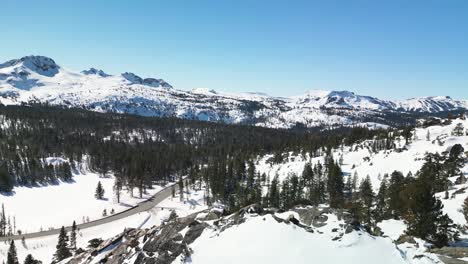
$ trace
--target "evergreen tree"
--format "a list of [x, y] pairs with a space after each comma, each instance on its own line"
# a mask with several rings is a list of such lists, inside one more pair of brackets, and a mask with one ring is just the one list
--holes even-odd
[[42, 262], [38, 260], [37, 260], [30, 254], [28, 254], [25, 259], [24, 264], [42, 264]]
[[467, 199], [466, 197], [462, 206], [463, 215], [464, 215], [466, 221], [468, 222], [468, 196]]
[[10, 243], [10, 246], [7, 255], [7, 260], [6, 264], [19, 264], [18, 258], [17, 255], [16, 247], [13, 239]]
[[402, 173], [398, 171], [394, 171], [390, 176], [390, 180], [388, 188], [388, 197], [389, 199], [388, 204], [389, 208], [389, 212], [394, 218], [398, 218], [402, 216], [405, 209], [404, 201], [402, 200], [401, 193], [405, 186], [405, 179]]
[[351, 188], [352, 188], [352, 192], [356, 192], [357, 191], [358, 177], [359, 179], [358, 174], [356, 170], [353, 175], [352, 183]]
[[268, 195], [269, 201], [269, 205], [270, 207], [279, 208], [280, 204], [280, 194], [278, 184], [278, 176], [275, 176], [272, 181], [270, 187]]
[[113, 189], [114, 189], [116, 200], [117, 198], [117, 203], [120, 203], [120, 200], [122, 188], [122, 182], [118, 177], [115, 181]]
[[452, 133], [453, 136], [457, 136], [459, 137], [464, 135], [464, 127], [462, 123], [458, 123], [453, 130]]
[[70, 235], [70, 247], [72, 250], [76, 250], [77, 246], [77, 230], [76, 223], [77, 222], [73, 221], [72, 228]]
[[352, 177], [348, 176], [346, 181], [344, 191], [346, 195], [346, 198], [351, 201], [353, 197], [353, 192], [352, 181]]
[[387, 218], [388, 216], [388, 211], [389, 207], [388, 202], [388, 193], [387, 180], [384, 178], [381, 182], [378, 193], [376, 197], [375, 216], [377, 222], [379, 222]]
[[97, 199], [103, 199], [104, 195], [105, 192], [103, 187], [102, 186], [101, 182], [99, 180], [97, 187], [96, 186], [95, 197]]
[[374, 195], [369, 175], [361, 182], [359, 189], [359, 194], [360, 200], [362, 204], [363, 210], [363, 219], [366, 224], [370, 225], [371, 223], [371, 216], [372, 208], [374, 197]]
[[5, 209], [3, 202], [2, 205], [2, 209], [0, 217], [0, 235], [2, 236], [6, 236], [7, 224]]
[[9, 173], [6, 165], [5, 162], [1, 162], [0, 165], [0, 192], [11, 192], [13, 188], [14, 184], [14, 180], [10, 174]]
[[182, 177], [179, 177], [178, 185], [179, 187], [179, 195], [180, 201], [183, 201], [184, 197], [184, 183]]
[[444, 165], [444, 157], [438, 153], [427, 153], [425, 156], [425, 162], [418, 173], [418, 177], [424, 177], [434, 190], [434, 191], [439, 192], [446, 190], [448, 190], [448, 186], [449, 182], [448, 177], [447, 170], [445, 169], [446, 165]]
[[344, 196], [343, 192], [344, 186], [342, 173], [341, 169], [338, 164], [331, 160], [328, 165], [328, 178], [327, 185], [329, 196], [329, 201], [330, 207], [335, 208], [342, 208], [344, 201]]
[[314, 167], [314, 174], [316, 177], [316, 184], [315, 193], [314, 197], [316, 198], [313, 202], [313, 204], [320, 204], [325, 202], [325, 193], [326, 195], [325, 181], [323, 175], [323, 166], [319, 161]]
[[314, 174], [310, 163], [308, 161], [303, 168], [302, 177], [305, 182], [305, 185], [308, 186], [313, 186]]
[[405, 145], [408, 145], [409, 142], [412, 137], [412, 129], [413, 131], [412, 127], [405, 127], [402, 132], [402, 136], [404, 137], [405, 141]]
[[281, 184], [280, 201], [280, 205], [281, 209], [286, 210], [290, 208], [292, 203], [290, 195], [291, 194], [290, 189], [290, 179], [288, 176], [287, 178], [283, 180]]
[[410, 194], [410, 200], [415, 201], [409, 205], [409, 214], [407, 218], [408, 228], [407, 233], [425, 240], [431, 242], [438, 247], [441, 247], [447, 245], [451, 236], [451, 232], [450, 229], [452, 225], [452, 221], [442, 210], [443, 206], [440, 200], [436, 198], [429, 183], [427, 183], [425, 179], [420, 177], [413, 184], [412, 192]]
[[297, 204], [297, 202], [301, 200], [302, 198], [302, 192], [303, 188], [300, 184], [299, 178], [296, 174], [292, 174], [290, 178], [290, 191], [289, 189], [290, 195], [290, 206], [293, 206]]
[[449, 155], [447, 159], [444, 163], [444, 164], [446, 171], [447, 177], [455, 176], [460, 174], [461, 172], [461, 168], [463, 168], [465, 164], [465, 161], [463, 157], [464, 149], [461, 144], [456, 144], [454, 145], [453, 145], [449, 153]]
[[68, 247], [68, 241], [69, 239], [66, 232], [64, 227], [62, 225], [58, 239], [58, 242], [56, 248], [56, 252], [54, 255], [54, 263], [60, 262], [61, 261], [71, 256], [73, 256], [72, 255]]

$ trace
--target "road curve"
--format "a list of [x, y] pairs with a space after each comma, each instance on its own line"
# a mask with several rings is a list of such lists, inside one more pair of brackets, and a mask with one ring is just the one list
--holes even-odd
[[[121, 219], [125, 218], [138, 213], [148, 211], [164, 200], [172, 195], [172, 185], [171, 185], [164, 188], [160, 191], [147, 200], [131, 208], [121, 212], [111, 215], [107, 217], [95, 220], [85, 223], [81, 224], [77, 224], [77, 229], [84, 229], [101, 225]], [[29, 233], [25, 234], [8, 236], [4, 237], [0, 237], [0, 241], [18, 240], [24, 238], [25, 239], [38, 238], [53, 235], [59, 234], [61, 228], [56, 228], [58, 229], [54, 229], [37, 232]], [[72, 230], [71, 229], [71, 225], [64, 228], [68, 231]], [[184, 185], [187, 184], [188, 180], [185, 180]]]

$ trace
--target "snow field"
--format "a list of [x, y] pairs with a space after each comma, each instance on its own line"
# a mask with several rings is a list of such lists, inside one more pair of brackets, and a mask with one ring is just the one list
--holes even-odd
[[[190, 189], [188, 193], [184, 192], [185, 199], [181, 201], [178, 193], [173, 197], [168, 198], [149, 211], [137, 214], [99, 226], [79, 230], [77, 238], [77, 247], [86, 248], [89, 240], [96, 238], [101, 238], [104, 240], [111, 238], [122, 232], [126, 228], [150, 228], [155, 225], [159, 225], [168, 219], [171, 210], [175, 210], [179, 216], [185, 216], [195, 212], [207, 209], [203, 199], [204, 189], [196, 191]], [[35, 258], [47, 263], [51, 262], [55, 251], [58, 235], [50, 236], [26, 240], [26, 248], [20, 240], [15, 241], [20, 262], [25, 258], [27, 254], [32, 254]], [[0, 242], [0, 260], [6, 257], [9, 245], [7, 242]]]
[[[131, 197], [128, 191], [124, 190], [121, 193], [121, 199], [119, 204], [114, 196], [113, 187], [115, 178], [111, 176], [106, 178], [103, 178], [96, 174], [89, 171], [81, 174], [74, 174], [73, 182], [61, 182], [55, 185], [49, 185], [41, 187], [29, 187], [21, 186], [15, 187], [14, 191], [12, 195], [4, 195], [0, 194], [0, 204], [4, 204], [6, 213], [11, 218], [15, 217], [17, 230], [21, 230], [24, 233], [37, 232], [41, 230], [46, 230], [50, 228], [57, 228], [63, 226], [70, 226], [75, 220], [77, 224], [83, 223], [88, 217], [90, 221], [98, 219], [103, 217], [104, 208], [109, 216], [112, 209], [117, 213], [128, 209], [147, 199], [163, 188], [156, 185], [139, 199], [138, 190], [134, 190], [134, 197]], [[104, 199], [98, 201], [94, 196], [96, 187], [99, 181], [100, 181], [105, 191]]]

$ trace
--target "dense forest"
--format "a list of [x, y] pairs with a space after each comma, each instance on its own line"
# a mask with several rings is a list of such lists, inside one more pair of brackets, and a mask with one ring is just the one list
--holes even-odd
[[[297, 152], [306, 151], [312, 153], [344, 143], [348, 144], [366, 138], [385, 133], [379, 130], [370, 130], [363, 128], [341, 128], [325, 131], [283, 130], [249, 126], [221, 124], [206, 122], [167, 118], [160, 118], [115, 114], [104, 114], [82, 110], [38, 105], [34, 106], [0, 106], [0, 192], [10, 192], [15, 185], [41, 185], [53, 183], [59, 180], [67, 181], [72, 180], [72, 172], [80, 162], [86, 162], [90, 168], [104, 175], [111, 172], [117, 177], [123, 186], [138, 187], [141, 192], [155, 182], [164, 183], [186, 173], [191, 169], [206, 165], [216, 157], [234, 157], [243, 161], [264, 153], [278, 153], [276, 162], [281, 162], [281, 153], [289, 151]], [[60, 157], [69, 161], [56, 165], [46, 162], [47, 157]]]

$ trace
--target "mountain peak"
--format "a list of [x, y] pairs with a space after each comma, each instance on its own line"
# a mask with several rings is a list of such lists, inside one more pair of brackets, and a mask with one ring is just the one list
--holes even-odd
[[53, 59], [44, 56], [40, 56], [30, 55], [31, 56], [26, 56], [19, 59], [14, 59], [6, 62], [0, 65], [0, 69], [3, 68], [13, 67], [13, 72], [16, 72], [28, 69], [38, 74], [46, 76], [51, 77], [58, 73], [60, 66], [57, 65]]
[[80, 72], [86, 75], [97, 75], [103, 77], [107, 77], [112, 76], [106, 73], [102, 70], [94, 68], [91, 68], [87, 70], [82, 70], [84, 71]]
[[336, 96], [345, 97], [351, 97], [358, 96], [353, 92], [345, 90], [337, 91], [339, 90], [310, 90], [305, 93], [305, 96], [310, 97], [319, 97], [319, 98]]
[[148, 86], [155, 87], [172, 88], [172, 86], [168, 83], [161, 79], [151, 78], [146, 78], [144, 79], [137, 75], [133, 73], [129, 72], [126, 72], [121, 74], [121, 76], [133, 84], [140, 84]]
[[137, 75], [131, 72], [125, 72], [121, 74], [121, 76], [130, 82], [136, 84], [142, 84], [143, 79]]

